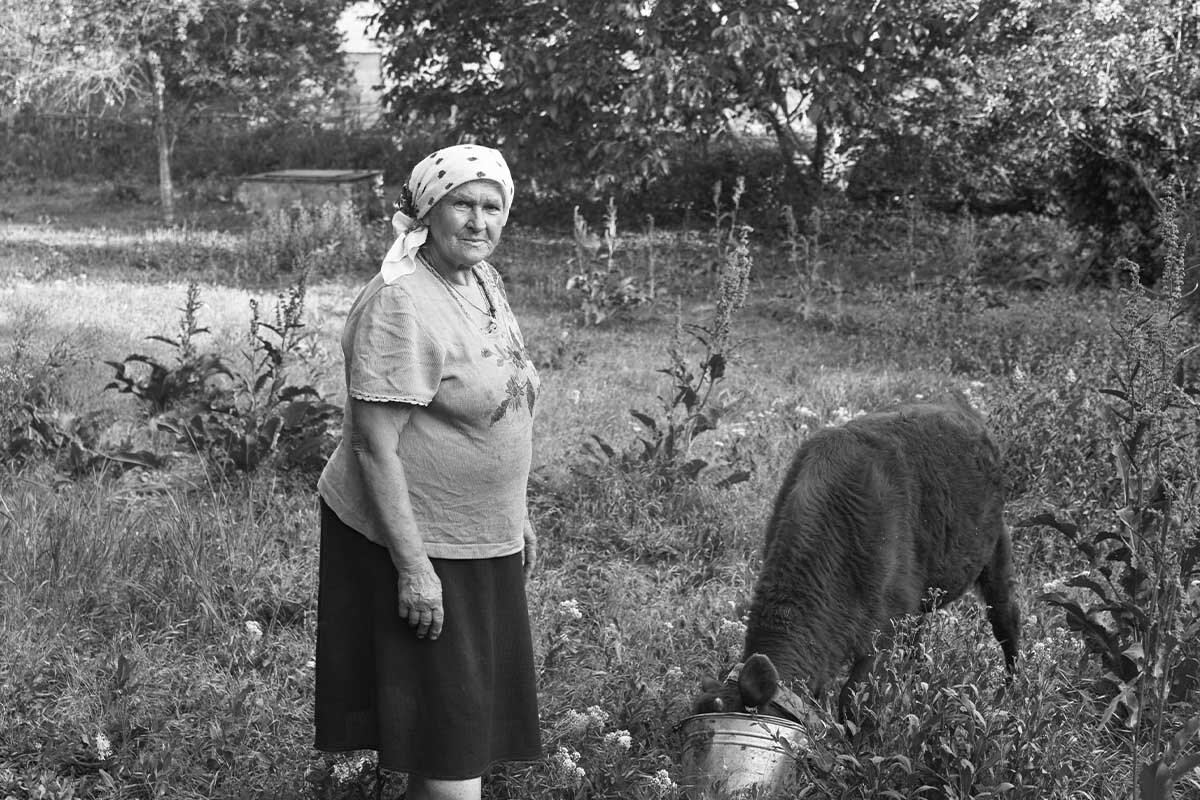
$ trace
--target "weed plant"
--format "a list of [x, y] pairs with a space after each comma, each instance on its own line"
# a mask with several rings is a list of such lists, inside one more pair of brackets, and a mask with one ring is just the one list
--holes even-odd
[[593, 233], [576, 205], [574, 211], [575, 271], [567, 281], [565, 288], [567, 293], [574, 296], [584, 325], [598, 325], [615, 315], [647, 302], [653, 298], [653, 271], [648, 279], [650, 289], [645, 288], [644, 281], [621, 267], [616, 257], [619, 244], [617, 225], [617, 207], [611, 197], [606, 210], [602, 236]]
[[[733, 317], [746, 302], [752, 261], [749, 246], [750, 228], [744, 226], [730, 232], [731, 245], [721, 248], [725, 259], [719, 268], [712, 319], [705, 323], [685, 323], [677, 305], [674, 331], [667, 353], [670, 363], [659, 371], [670, 378], [669, 394], [660, 397], [661, 410], [658, 416], [631, 409], [631, 413], [645, 431], [639, 439], [640, 449], [619, 453], [602, 438], [593, 434], [595, 462], [604, 468], [632, 472], [656, 491], [673, 488], [679, 480], [692, 481], [710, 464], [708, 460], [693, 456], [692, 443], [699, 435], [717, 428], [721, 416], [727, 409], [715, 399], [714, 389], [724, 379], [733, 345]], [[684, 339], [685, 332], [704, 350], [693, 365], [689, 360]], [[741, 470], [735, 470], [719, 480], [720, 485], [727, 486], [745, 480], [748, 474]]]
[[1088, 557], [1091, 568], [1054, 585], [1041, 599], [1063, 610], [1068, 623], [1101, 666], [1102, 676], [1091, 686], [1095, 701], [1104, 705], [1101, 725], [1116, 723], [1130, 732], [1131, 793], [1145, 800], [1172, 797], [1177, 782], [1200, 764], [1193, 739], [1200, 728], [1200, 706], [1195, 699], [1200, 683], [1200, 610], [1193, 596], [1200, 597], [1200, 525], [1197, 490], [1200, 485], [1200, 388], [1189, 365], [1197, 348], [1183, 310], [1184, 255], [1173, 203], [1167, 202], [1161, 226], [1167, 249], [1161, 287], [1156, 297], [1143, 288], [1137, 267], [1132, 265], [1116, 330], [1123, 356], [1113, 366], [1103, 409], [1111, 450], [1114, 489], [1101, 516], [1084, 529], [1050, 515], [1045, 522], [1066, 535]]
[[[176, 349], [175, 363], [167, 366], [143, 354], [130, 354], [122, 362], [106, 361], [116, 372], [116, 378], [104, 388], [134, 395], [143, 404], [153, 426], [170, 433], [184, 450], [203, 456], [219, 475], [253, 471], [269, 458], [281, 469], [297, 469], [316, 475], [336, 444], [335, 435], [341, 420], [341, 408], [325, 401], [314, 386], [297, 381], [297, 366], [313, 337], [305, 328], [304, 306], [307, 289], [306, 275], [301, 274], [297, 281], [276, 297], [273, 320], [262, 320], [257, 300], [251, 300], [249, 331], [240, 366], [213, 352], [199, 352], [195, 338], [210, 331], [196, 323], [200, 304], [198, 284], [189, 283], [176, 338], [157, 335], [149, 337]], [[124, 451], [115, 456], [128, 461], [136, 456]]]
[[201, 305], [199, 284], [193, 281], [188, 284], [176, 337], [153, 334], [146, 339], [165, 343], [175, 351], [175, 363], [163, 364], [153, 357], [139, 353], [127, 355], [121, 362], [105, 361], [115, 372], [114, 379], [103, 388], [133, 395], [151, 416], [161, 414], [178, 407], [188, 408], [201, 401], [214, 390], [214, 382], [220, 378], [232, 378], [229, 369], [217, 354], [199, 351], [197, 339], [211, 331], [197, 321]]

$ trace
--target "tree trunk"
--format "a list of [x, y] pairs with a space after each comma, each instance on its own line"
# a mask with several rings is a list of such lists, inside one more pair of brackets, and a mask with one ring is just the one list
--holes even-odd
[[827, 159], [830, 135], [828, 127], [823, 116], [815, 122], [815, 132], [814, 141], [810, 158], [810, 174], [816, 186], [823, 186], [823, 181]]
[[165, 82], [161, 67], [161, 62], [156, 53], [152, 53], [150, 59], [154, 87], [155, 107], [155, 133], [160, 191], [160, 199], [164, 220], [168, 224], [173, 224], [175, 220], [174, 194], [170, 163], [171, 146], [165, 104]]
[[774, 132], [789, 180], [793, 180], [799, 176], [796, 162], [799, 154], [803, 148], [802, 142], [796, 132], [785, 119], [780, 119], [776, 114], [774, 109], [764, 109], [762, 114]]

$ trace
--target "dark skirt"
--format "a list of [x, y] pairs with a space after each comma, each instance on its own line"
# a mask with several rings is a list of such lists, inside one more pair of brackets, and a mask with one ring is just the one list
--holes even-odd
[[542, 757], [531, 638], [521, 554], [493, 559], [430, 559], [442, 583], [446, 623], [438, 640], [420, 639], [397, 612], [397, 573], [386, 550], [345, 525], [322, 500], [316, 661], [315, 748], [325, 751], [377, 750], [381, 767], [434, 779], [455, 780], [479, 777], [492, 762], [532, 760]]

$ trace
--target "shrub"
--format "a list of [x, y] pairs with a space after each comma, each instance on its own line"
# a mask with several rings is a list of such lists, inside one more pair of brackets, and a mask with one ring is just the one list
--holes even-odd
[[181, 313], [178, 336], [150, 335], [146, 339], [165, 343], [176, 351], [175, 364], [163, 364], [150, 356], [135, 353], [127, 356], [120, 362], [104, 361], [115, 370], [114, 380], [103, 388], [133, 395], [152, 416], [183, 406], [191, 406], [204, 400], [207, 395], [214, 391], [214, 380], [220, 377], [231, 378], [231, 373], [220, 357], [210, 353], [200, 353], [197, 347], [196, 338], [211, 331], [198, 323], [198, 312], [202, 306], [199, 287], [194, 280], [187, 285], [185, 304], [179, 309]]
[[271, 280], [281, 273], [294, 275], [305, 274], [332, 276], [358, 273], [367, 264], [377, 264], [390, 244], [390, 227], [363, 221], [350, 203], [334, 204], [326, 203], [316, 208], [300, 207], [277, 210], [256, 221], [244, 241], [244, 249], [240, 255], [246, 276], [258, 276]]
[[[280, 467], [315, 475], [335, 448], [342, 409], [324, 401], [312, 385], [294, 383], [293, 366], [311, 338], [303, 322], [306, 276], [302, 273], [298, 281], [277, 296], [272, 320], [262, 320], [257, 302], [252, 300], [249, 333], [240, 369], [216, 354], [199, 352], [193, 339], [208, 330], [197, 326], [196, 313], [200, 306], [198, 286], [189, 284], [178, 338], [152, 336], [178, 349], [177, 363], [170, 367], [136, 353], [119, 362], [108, 362], [117, 372], [117, 379], [106, 386], [135, 395], [146, 405], [153, 425], [172, 434], [185, 451], [201, 454], [221, 473], [253, 471], [268, 460]], [[135, 374], [136, 366], [149, 366], [149, 374]]]

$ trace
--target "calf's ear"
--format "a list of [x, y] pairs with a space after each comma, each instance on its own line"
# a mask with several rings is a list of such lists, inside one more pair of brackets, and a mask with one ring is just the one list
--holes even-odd
[[701, 683], [701, 693], [693, 703], [693, 713], [699, 714], [708, 713], [719, 713], [724, 711], [724, 702], [720, 696], [722, 690], [724, 686], [720, 681], [710, 678], [702, 678]]
[[778, 690], [779, 682], [779, 673], [767, 655], [757, 653], [750, 656], [743, 665], [738, 678], [738, 686], [745, 706], [762, 707], [768, 703]]

